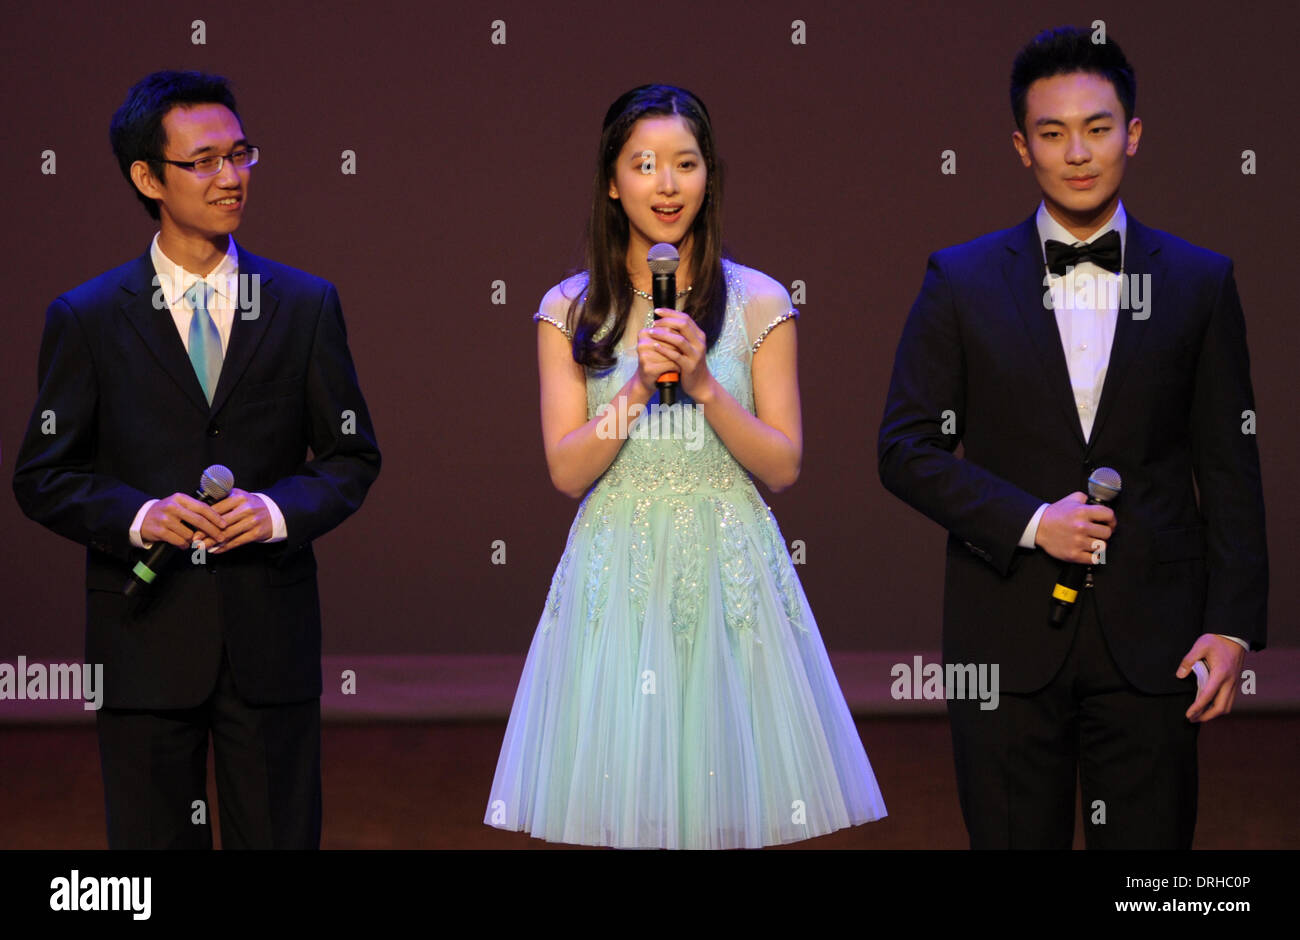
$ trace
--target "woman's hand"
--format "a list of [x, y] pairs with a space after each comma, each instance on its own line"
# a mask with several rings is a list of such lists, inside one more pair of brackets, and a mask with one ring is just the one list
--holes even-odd
[[639, 364], [637, 377], [643, 387], [653, 396], [658, 378], [662, 373], [678, 371], [677, 365], [666, 356], [666, 344], [655, 335], [653, 326], [642, 330], [638, 334], [637, 351]]
[[680, 388], [688, 395], [697, 400], [706, 395], [712, 379], [706, 360], [706, 339], [703, 332], [689, 315], [680, 311], [663, 308], [656, 311], [660, 316], [652, 326], [640, 332], [638, 346], [642, 383], [653, 392], [658, 377], [664, 372], [678, 371]]

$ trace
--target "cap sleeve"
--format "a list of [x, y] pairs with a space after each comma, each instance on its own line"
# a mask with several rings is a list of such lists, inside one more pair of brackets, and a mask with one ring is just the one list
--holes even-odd
[[750, 270], [746, 272], [746, 290], [748, 297], [745, 312], [746, 331], [751, 340], [751, 354], [756, 352], [770, 333], [783, 322], [797, 318], [800, 313], [792, 305], [788, 291], [779, 282], [760, 272]]
[[533, 314], [532, 319], [536, 322], [546, 322], [558, 329], [572, 342], [573, 334], [567, 323], [569, 310], [573, 297], [578, 296], [585, 286], [585, 275], [577, 275], [552, 287], [543, 298], [538, 311]]
[[570, 329], [563, 322], [541, 310], [533, 314], [533, 321], [543, 321], [551, 324], [563, 332], [566, 337], [571, 341], [573, 337]]

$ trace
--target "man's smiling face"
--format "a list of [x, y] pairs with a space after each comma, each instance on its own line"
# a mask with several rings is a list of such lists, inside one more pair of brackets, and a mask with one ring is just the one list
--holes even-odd
[[[168, 164], [161, 181], [149, 171], [147, 164], [140, 160], [133, 168], [134, 179], [144, 194], [158, 200], [162, 230], [166, 234], [188, 240], [199, 239], [224, 247], [228, 235], [237, 229], [246, 205], [251, 167], [238, 168], [227, 158], [219, 174], [201, 178], [189, 169]], [[247, 144], [240, 121], [230, 109], [220, 104], [201, 104], [192, 106], [176, 105], [165, 116], [162, 122], [166, 137], [164, 159], [187, 162], [208, 156], [229, 154]]]

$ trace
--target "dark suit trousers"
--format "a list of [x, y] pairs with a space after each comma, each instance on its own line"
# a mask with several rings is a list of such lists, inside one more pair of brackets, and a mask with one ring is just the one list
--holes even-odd
[[1185, 693], [1152, 696], [1134, 689], [1119, 672], [1108, 650], [1099, 623], [1092, 589], [1084, 589], [1064, 626], [1055, 629], [1047, 623], [1045, 599], [1043, 630], [1074, 629], [1073, 643], [1060, 671], [1046, 687], [1032, 694], [1001, 694], [997, 708], [981, 711], [977, 700], [948, 702], [961, 807], [972, 848], [1070, 848], [1073, 840], [1077, 778], [1081, 788], [1085, 840], [1088, 848], [1190, 849], [1196, 820], [1198, 775], [1196, 744], [1199, 726], [1183, 717], [1196, 695], [1194, 678]]
[[[222, 848], [253, 848], [318, 849], [321, 829], [320, 722], [319, 698], [286, 704], [253, 707], [242, 700], [235, 687], [225, 650], [214, 693], [197, 708], [174, 710], [100, 709], [97, 722], [110, 848], [212, 849], [211, 808], [206, 788], [209, 733], [213, 744]], [[200, 799], [205, 804], [201, 818], [194, 804]]]

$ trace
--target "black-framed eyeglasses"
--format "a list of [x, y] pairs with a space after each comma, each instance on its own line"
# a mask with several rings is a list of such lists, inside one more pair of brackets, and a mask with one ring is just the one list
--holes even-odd
[[199, 178], [215, 176], [223, 169], [225, 160], [229, 158], [237, 168], [247, 168], [256, 164], [260, 158], [260, 148], [256, 146], [240, 148], [227, 155], [214, 155], [206, 156], [194, 161], [178, 161], [160, 158], [160, 162], [190, 170]]

